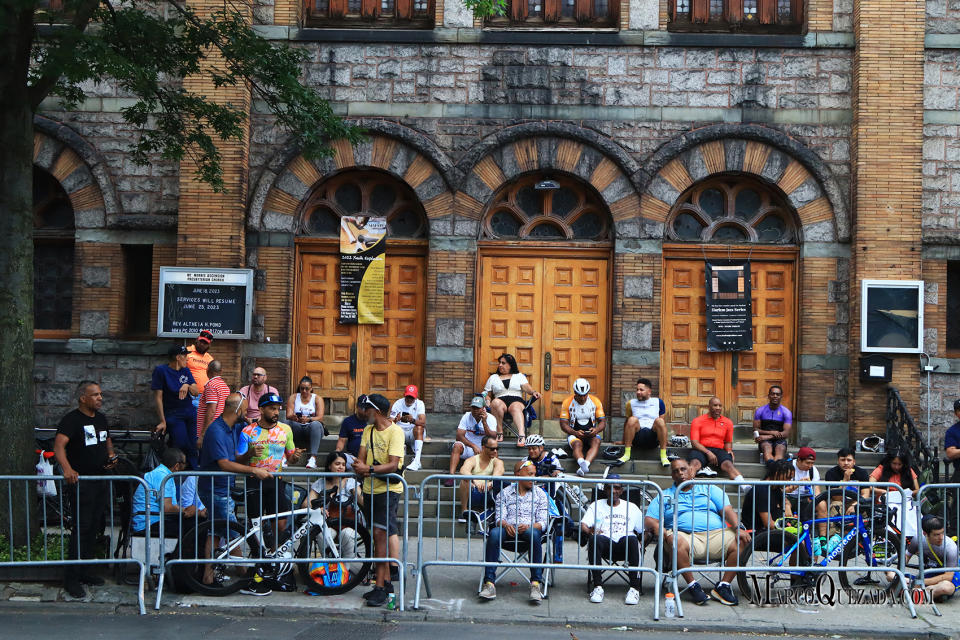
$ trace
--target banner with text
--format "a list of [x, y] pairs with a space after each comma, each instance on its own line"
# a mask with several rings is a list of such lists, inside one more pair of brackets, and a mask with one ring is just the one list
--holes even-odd
[[387, 226], [385, 217], [346, 216], [341, 218], [340, 243], [340, 313], [339, 322], [343, 324], [384, 324], [384, 293], [385, 251]]
[[705, 262], [707, 350], [711, 352], [728, 351], [747, 351], [753, 349], [750, 261], [714, 260]]

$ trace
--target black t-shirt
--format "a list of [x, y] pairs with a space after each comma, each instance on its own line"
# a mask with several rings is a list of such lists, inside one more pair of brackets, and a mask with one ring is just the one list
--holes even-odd
[[103, 414], [98, 412], [92, 417], [85, 415], [78, 409], [74, 409], [63, 417], [58, 426], [58, 433], [64, 434], [69, 440], [65, 448], [66, 456], [71, 466], [78, 474], [95, 475], [100, 475], [104, 473], [104, 466], [108, 460], [107, 440], [109, 436], [107, 419]]
[[[839, 482], [844, 481], [844, 471], [837, 465], [826, 472], [824, 479], [830, 482]], [[855, 465], [853, 473], [850, 478], [850, 481], [863, 482], [870, 482], [870, 475], [866, 470]], [[825, 487], [823, 491], [829, 491], [831, 496], [830, 500], [837, 501], [841, 501], [841, 491], [845, 490], [857, 492], [856, 487], [850, 486], [842, 489], [838, 487]]]
[[768, 513], [768, 523], [772, 529], [775, 521], [783, 516], [784, 510], [784, 502], [783, 487], [775, 486], [759, 486], [752, 489], [745, 495], [741, 507], [741, 522], [748, 529], [758, 530], [763, 529], [762, 521], [759, 516], [760, 513]]

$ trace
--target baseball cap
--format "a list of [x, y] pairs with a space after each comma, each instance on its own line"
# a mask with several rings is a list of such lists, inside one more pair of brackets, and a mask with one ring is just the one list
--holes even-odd
[[273, 393], [268, 393], [259, 398], [258, 407], [263, 407], [267, 405], [274, 404], [283, 405], [283, 401], [279, 394]]
[[816, 453], [814, 449], [810, 447], [805, 446], [800, 448], [797, 454], [797, 458], [801, 460], [807, 459], [809, 458], [816, 459]]
[[414, 398], [418, 398], [418, 389], [416, 385], [409, 385], [405, 387], [404, 396], [411, 396]]
[[957, 400], [956, 399], [953, 405], [954, 409], [954, 411], [956, 411], [960, 410], [960, 399]]
[[180, 355], [187, 355], [187, 350], [185, 346], [178, 344], [170, 346], [167, 352], [169, 358], [173, 358]]
[[361, 405], [366, 408], [373, 408], [383, 415], [388, 414], [390, 409], [390, 403], [382, 394], [370, 394], [363, 398]]
[[485, 403], [483, 397], [480, 396], [476, 396], [472, 398], [470, 405], [473, 408], [481, 408], [485, 407]]
[[201, 330], [197, 338], [197, 341], [206, 341], [209, 345], [213, 340], [213, 335], [210, 331], [206, 330]]

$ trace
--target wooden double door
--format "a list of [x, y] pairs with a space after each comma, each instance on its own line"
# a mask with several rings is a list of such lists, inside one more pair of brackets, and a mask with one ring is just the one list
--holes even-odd
[[387, 254], [384, 281], [385, 322], [381, 325], [345, 325], [339, 323], [339, 255], [335, 253], [319, 253], [299, 252], [297, 286], [299, 303], [296, 314], [293, 385], [305, 374], [313, 379], [316, 392], [328, 400], [327, 413], [343, 415], [352, 412], [356, 397], [361, 393], [380, 393], [392, 401], [402, 396], [406, 385], [415, 384], [422, 389], [425, 354], [424, 341], [424, 319], [426, 299], [425, 256]]
[[707, 352], [704, 258], [664, 257], [663, 311], [661, 361], [661, 394], [668, 408], [668, 421], [677, 432], [684, 432], [692, 419], [706, 411], [710, 398], [717, 395], [723, 402], [724, 414], [736, 424], [751, 424], [756, 407], [766, 403], [769, 385], [781, 385], [784, 390], [783, 404], [794, 411], [796, 354], [796, 260], [794, 254], [785, 254], [778, 258], [767, 255], [751, 261], [753, 333], [753, 350], [740, 352]]
[[478, 279], [479, 285], [475, 388], [480, 391], [490, 374], [496, 371], [497, 359], [501, 353], [513, 354], [521, 371], [543, 396], [537, 410], [542, 418], [557, 419], [563, 399], [570, 394], [574, 380], [581, 376], [590, 382], [591, 392], [607, 404], [609, 400], [609, 351], [608, 347], [609, 301], [608, 259], [598, 257], [528, 257], [538, 251], [532, 249], [525, 255], [485, 255], [480, 258]]

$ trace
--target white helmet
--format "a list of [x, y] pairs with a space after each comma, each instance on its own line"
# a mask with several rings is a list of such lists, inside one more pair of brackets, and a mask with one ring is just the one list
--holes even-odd
[[573, 387], [573, 392], [578, 395], [587, 395], [590, 390], [590, 384], [585, 378], [579, 378], [574, 381]]
[[545, 446], [545, 442], [542, 436], [535, 434], [526, 436], [525, 443], [526, 447], [538, 446], [542, 447]]

